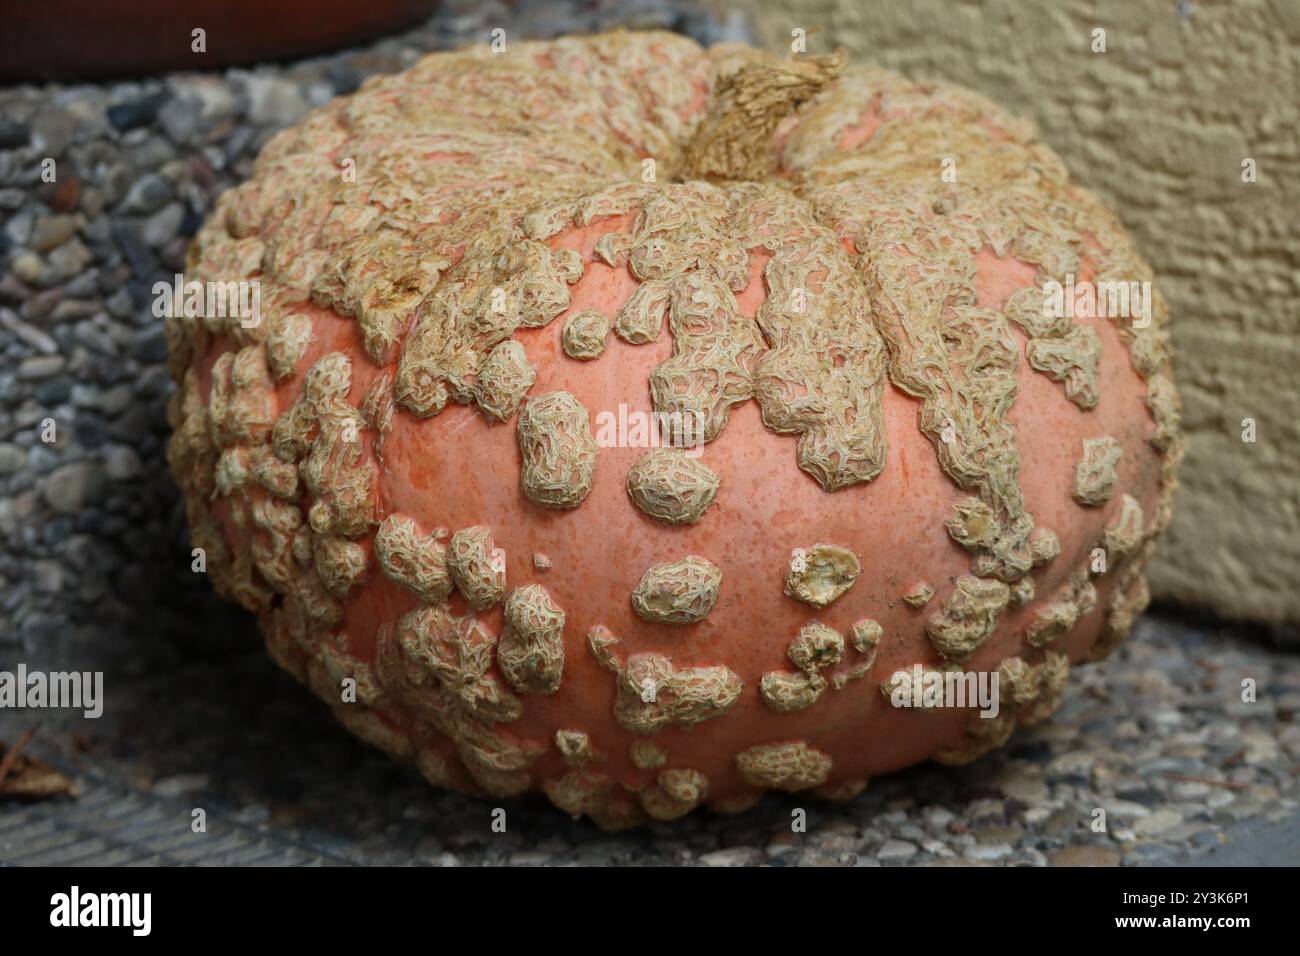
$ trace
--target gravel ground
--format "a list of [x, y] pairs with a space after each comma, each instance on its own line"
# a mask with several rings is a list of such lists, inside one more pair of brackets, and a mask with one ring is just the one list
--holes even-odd
[[[744, 38], [744, 24], [707, 15], [679, 0], [587, 4], [563, 0], [517, 3], [509, 13], [499, 3], [458, 0], [419, 29], [363, 49], [276, 66], [103, 85], [0, 88], [0, 469], [0, 666], [106, 671], [105, 717], [89, 722], [57, 712], [0, 711], [0, 741], [13, 742], [29, 726], [39, 730], [28, 749], [72, 775], [80, 797], [0, 806], [0, 862], [499, 863], [864, 865], [960, 862], [1001, 865], [1297, 862], [1300, 658], [1274, 649], [1257, 633], [1171, 617], [1146, 617], [1127, 646], [1103, 665], [1079, 670], [1059, 717], [971, 768], [922, 767], [882, 781], [847, 806], [772, 798], [741, 818], [696, 817], [628, 835], [606, 836], [539, 804], [510, 804], [507, 833], [489, 831], [491, 805], [431, 791], [414, 775], [353, 741], [312, 698], [266, 659], [250, 618], [215, 598], [202, 576], [191, 574], [183, 510], [165, 467], [167, 377], [161, 325], [150, 313], [152, 283], [182, 270], [185, 246], [217, 194], [248, 174], [257, 151], [274, 132], [373, 73], [403, 69], [423, 52], [482, 40], [499, 24], [519, 38], [626, 25], [677, 28], [704, 42]], [[207, 835], [190, 832], [191, 810], [200, 805], [210, 815]], [[1244, 676], [1258, 682], [1257, 703], [1240, 701]], [[791, 832], [792, 810], [807, 809], [807, 832]], [[1089, 829], [1096, 807], [1106, 810], [1106, 832]], [[40, 179], [46, 158], [55, 160], [56, 182]]]
[[[748, 814], [727, 818], [701, 812], [670, 825], [611, 835], [567, 818], [541, 800], [506, 803], [506, 833], [491, 831], [493, 803], [430, 790], [415, 771], [402, 768], [351, 738], [316, 700], [262, 654], [250, 621], [240, 623], [240, 650], [206, 655], [143, 632], [90, 656], [83, 666], [108, 668], [105, 713], [97, 722], [45, 711], [29, 749], [68, 773], [82, 791], [79, 798], [0, 806], [0, 862], [219, 862], [474, 865], [1005, 865], [1293, 864], [1300, 861], [1300, 656], [1279, 653], [1239, 630], [1147, 615], [1124, 647], [1103, 664], [1077, 669], [1058, 715], [976, 764], [960, 768], [924, 766], [878, 780], [847, 805], [772, 795]], [[33, 720], [0, 710], [0, 739], [11, 740]], [[1241, 681], [1249, 676], [1259, 688], [1256, 703], [1241, 702]], [[207, 812], [207, 833], [190, 832], [195, 807]], [[792, 830], [796, 809], [806, 810], [806, 833]], [[1104, 833], [1091, 829], [1098, 807], [1107, 813]]]

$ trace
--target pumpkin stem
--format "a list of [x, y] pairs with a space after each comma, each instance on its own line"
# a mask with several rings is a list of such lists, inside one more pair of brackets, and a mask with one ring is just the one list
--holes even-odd
[[732, 180], [761, 180], [769, 176], [771, 141], [778, 124], [839, 76], [847, 59], [842, 49], [830, 55], [749, 64], [722, 79], [709, 111], [686, 150], [684, 166], [689, 178]]

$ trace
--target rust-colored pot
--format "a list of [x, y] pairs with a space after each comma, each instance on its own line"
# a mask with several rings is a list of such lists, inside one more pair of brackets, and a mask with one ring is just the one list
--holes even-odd
[[[435, 9], [437, 0], [310, 0], [224, 0], [219, 4], [186, 0], [115, 0], [111, 4], [92, 0], [48, 0], [38, 3], [9, 4], [0, 36], [0, 82], [60, 80], [141, 74], [175, 70], [208, 69], [304, 55], [362, 42], [415, 23]], [[197, 50], [194, 30], [204, 30], [202, 51]]]

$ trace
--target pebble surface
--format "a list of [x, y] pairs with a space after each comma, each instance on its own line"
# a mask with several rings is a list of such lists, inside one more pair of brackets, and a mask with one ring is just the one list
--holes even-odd
[[[1156, 615], [1141, 619], [1131, 640], [1106, 663], [1076, 670], [1060, 713], [989, 757], [966, 768], [920, 767], [879, 781], [847, 805], [775, 795], [738, 818], [696, 814], [675, 823], [609, 837], [534, 800], [508, 804], [506, 833], [492, 832], [492, 804], [429, 790], [418, 777], [351, 739], [314, 699], [267, 660], [251, 618], [214, 596], [204, 576], [192, 574], [183, 508], [165, 465], [167, 377], [161, 323], [151, 315], [152, 285], [182, 271], [186, 245], [219, 193], [244, 178], [263, 143], [314, 105], [353, 90], [370, 74], [402, 70], [425, 52], [484, 41], [498, 24], [517, 37], [542, 37], [622, 26], [676, 28], [705, 43], [746, 38], [741, 20], [721, 20], [679, 0], [641, 0], [613, 5], [546, 0], [513, 4], [456, 0], [421, 27], [367, 47], [280, 65], [107, 84], [0, 87], [0, 666], [105, 671], [105, 717], [87, 722], [65, 712], [0, 710], [0, 742], [36, 725], [31, 751], [67, 771], [83, 790], [80, 799], [0, 808], [0, 860], [38, 861], [13, 819], [94, 829], [86, 801], [127, 805], [187, 832], [193, 806], [208, 809], [211, 835], [234, 834], [229, 849], [165, 850], [176, 863], [218, 852], [226, 862], [412, 863], [432, 865], [857, 865], [1139, 865], [1210, 859], [1243, 847], [1275, 852], [1274, 827], [1300, 833], [1300, 658], [1243, 629]], [[96, 862], [118, 862], [151, 848], [115, 846], [107, 836]], [[1243, 703], [1241, 681], [1255, 680], [1256, 702]], [[45, 159], [54, 162], [55, 181], [42, 180]], [[1274, 643], [1296, 647], [1290, 631]]]
[[[58, 852], [80, 852], [89, 838], [157, 862], [237, 862], [462, 866], [1144, 866], [1186, 863], [1296, 863], [1300, 849], [1300, 657], [1275, 651], [1257, 635], [1164, 615], [1146, 615], [1126, 644], [1104, 663], [1076, 669], [1057, 716], [1043, 725], [1018, 732], [1006, 747], [967, 767], [921, 766], [875, 781], [854, 801], [833, 804], [808, 794], [770, 795], [746, 814], [730, 817], [701, 812], [674, 822], [610, 835], [559, 813], [544, 800], [484, 801], [429, 789], [421, 777], [351, 738], [319, 703], [269, 662], [254, 641], [219, 654], [201, 654], [142, 632], [83, 656], [82, 667], [106, 670], [105, 716], [89, 722], [64, 712], [42, 712], [29, 750], [66, 772], [81, 790], [80, 798], [0, 806], [0, 860], [57, 863], [40, 855], [49, 834], [76, 829], [81, 841]], [[125, 849], [111, 845], [122, 816], [152, 819]], [[16, 711], [0, 711], [0, 740], [13, 740], [33, 721]], [[201, 839], [186, 837], [194, 807], [206, 809], [209, 830]], [[1255, 681], [1255, 701], [1242, 701], [1242, 681]], [[194, 846], [178, 859], [173, 847], [184, 838]]]

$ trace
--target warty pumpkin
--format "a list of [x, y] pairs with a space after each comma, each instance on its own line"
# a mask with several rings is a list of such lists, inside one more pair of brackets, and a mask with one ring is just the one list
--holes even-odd
[[[1054, 709], [1071, 664], [1105, 656], [1147, 603], [1142, 567], [1168, 518], [1180, 441], [1163, 302], [1154, 298], [1149, 320], [1047, 314], [1050, 283], [1150, 282], [1151, 273], [1114, 217], [1078, 185], [1030, 127], [967, 91], [845, 65], [840, 55], [783, 59], [735, 44], [705, 49], [678, 35], [616, 33], [434, 55], [323, 107], [267, 144], [249, 181], [223, 195], [190, 249], [187, 279], [260, 283], [259, 321], [217, 316], [166, 320], [174, 378], [170, 461], [215, 587], [256, 613], [273, 658], [326, 699], [351, 731], [419, 769], [435, 785], [499, 798], [540, 790], [562, 809], [611, 828], [680, 816], [699, 806], [738, 811], [773, 789], [848, 798], [875, 776], [926, 759], [969, 761]], [[991, 720], [963, 707], [894, 707], [890, 694], [917, 664], [927, 673], [997, 673], [1002, 703]], [[616, 413], [696, 423], [703, 447], [630, 447], [605, 426]]]

